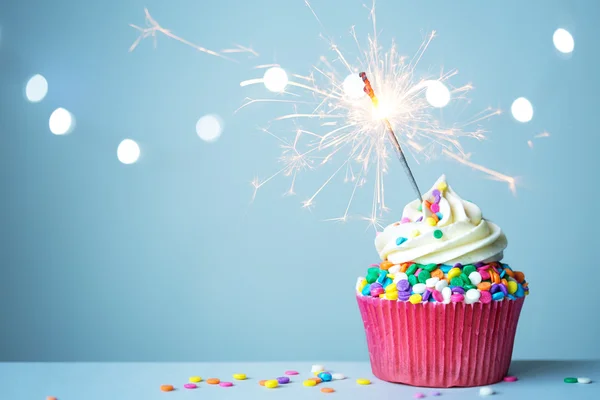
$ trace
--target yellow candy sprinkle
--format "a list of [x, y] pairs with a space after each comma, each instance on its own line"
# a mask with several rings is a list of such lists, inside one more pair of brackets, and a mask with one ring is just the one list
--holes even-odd
[[392, 279], [394, 279], [395, 275], [393, 274], [386, 274], [386, 277]]
[[457, 277], [461, 275], [461, 269], [457, 268], [453, 268], [449, 270], [447, 276], [448, 276], [448, 280], [450, 280], [455, 277]]
[[420, 231], [418, 230], [413, 230], [411, 233], [411, 237], [416, 237], [420, 235]]
[[[383, 293], [379, 295], [379, 299], [380, 297], [381, 299], [385, 297], [385, 294]], [[316, 373], [315, 375], [317, 375]]]
[[362, 385], [368, 385], [372, 382], [369, 380], [364, 378], [360, 378], [356, 380], [356, 383]]
[[202, 378], [198, 376], [193, 376], [189, 378], [189, 382], [196, 383], [201, 382], [202, 380]]
[[367, 283], [366, 279], [363, 278], [359, 286], [358, 291], [358, 292], [362, 292], [362, 291], [367, 284]]
[[397, 286], [396, 284], [392, 283], [389, 284], [389, 285], [385, 287], [385, 292], [388, 293], [396, 292], [398, 291]]
[[422, 302], [422, 296], [419, 294], [414, 294], [409, 297], [409, 299], [410, 303], [414, 304], [418, 304]]
[[447, 188], [447, 183], [445, 182], [440, 182], [437, 187], [440, 192], [442, 192], [446, 190]]
[[247, 378], [246, 375], [247, 374], [233, 374], [233, 378], [237, 380], [245, 380]]
[[265, 387], [270, 388], [274, 388], [278, 387], [279, 384], [277, 380], [269, 380], [265, 382]]
[[508, 290], [509, 294], [513, 294], [517, 291], [518, 287], [518, 286], [517, 282], [511, 280], [509, 281], [508, 282]]
[[315, 371], [314, 370], [313, 375], [316, 376], [322, 372], [324, 372], [324, 370], [318, 370], [320, 371]]
[[427, 224], [431, 226], [435, 226], [437, 223], [437, 221], [432, 217], [428, 217], [426, 220]]
[[398, 300], [398, 292], [397, 290], [395, 291], [389, 292], [385, 294], [385, 298], [388, 300]]
[[315, 380], [309, 379], [311, 380], [305, 380], [303, 383], [304, 386], [315, 386], [317, 384]]

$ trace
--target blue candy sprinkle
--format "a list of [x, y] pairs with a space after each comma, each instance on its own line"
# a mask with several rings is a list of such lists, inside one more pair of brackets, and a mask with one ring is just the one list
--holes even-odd
[[505, 270], [501, 270], [503, 271], [500, 273], [500, 278], [502, 278], [506, 275], [506, 271]]
[[524, 290], [521, 284], [519, 283], [518, 282], [518, 287], [516, 292], [513, 294], [518, 298], [520, 298], [524, 296], [525, 295]]
[[381, 273], [378, 278], [377, 281], [379, 283], [383, 285], [381, 286], [386, 286], [384, 285], [383, 284], [383, 283], [386, 279], [387, 278], [385, 273]]
[[403, 237], [398, 237], [396, 240], [396, 245], [399, 246], [401, 245], [408, 240], [407, 238]]
[[451, 268], [452, 270], [452, 266], [446, 265], [442, 265], [440, 268], [442, 271], [443, 272], [446, 274], [450, 271]]
[[361, 293], [362, 295], [366, 296], [370, 296], [370, 294], [371, 284], [366, 284]]
[[510, 294], [509, 293], [507, 297], [512, 300], [516, 300], [516, 297], [514, 295]]
[[436, 215], [440, 221], [441, 220], [443, 219], [443, 214], [441, 212], [437, 212]]
[[382, 284], [384, 288], [386, 287], [394, 281], [390, 278], [386, 278], [386, 280], [382, 283], [384, 284]]
[[500, 291], [495, 293], [492, 296], [493, 300], [498, 301], [503, 299], [504, 297], [504, 293]]

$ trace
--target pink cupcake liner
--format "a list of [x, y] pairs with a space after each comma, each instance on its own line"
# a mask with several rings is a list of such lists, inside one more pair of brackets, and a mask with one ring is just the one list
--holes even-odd
[[423, 387], [468, 387], [488, 385], [501, 381], [507, 373], [510, 365], [517, 326], [524, 299], [496, 301], [487, 304], [477, 303], [473, 304], [455, 303], [446, 304], [434, 303], [414, 304], [357, 295], [357, 300], [364, 324], [373, 374], [381, 380]]

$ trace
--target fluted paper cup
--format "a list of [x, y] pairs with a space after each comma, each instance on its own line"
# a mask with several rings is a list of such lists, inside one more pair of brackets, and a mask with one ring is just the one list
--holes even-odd
[[524, 299], [496, 301], [487, 304], [477, 303], [473, 304], [455, 303], [446, 304], [434, 303], [414, 304], [357, 295], [357, 299], [364, 324], [373, 374], [381, 380], [423, 387], [469, 387], [487, 385], [501, 381], [507, 374], [511, 360], [516, 330]]

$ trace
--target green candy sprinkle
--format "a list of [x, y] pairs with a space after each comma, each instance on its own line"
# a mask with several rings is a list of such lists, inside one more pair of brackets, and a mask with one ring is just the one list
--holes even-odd
[[471, 284], [466, 284], [465, 286], [464, 284], [464, 289], [467, 291], [472, 289], [476, 289], [476, 286], [475, 286]]
[[440, 230], [436, 230], [433, 232], [433, 236], [437, 239], [441, 239], [443, 236], [443, 232]]
[[427, 271], [432, 272], [436, 269], [438, 265], [434, 263], [430, 264], [428, 264], [423, 266], [422, 268]]
[[366, 279], [367, 283], [372, 284], [370, 283], [374, 283], [379, 277], [379, 274], [375, 273], [369, 273], [368, 275], [367, 273]]
[[418, 276], [418, 281], [421, 283], [425, 283], [427, 279], [431, 278], [431, 276], [430, 272], [424, 269], [422, 270], [421, 270]]
[[450, 284], [452, 286], [457, 286], [462, 287], [464, 283], [460, 277], [455, 277], [451, 279]]
[[422, 202], [418, 207], [418, 211], [422, 211]]
[[416, 271], [418, 269], [418, 265], [416, 264], [411, 264], [413, 265], [409, 266], [406, 272], [407, 275], [413, 275]]
[[367, 273], [370, 274], [376, 273], [378, 274], [380, 273], [380, 269], [377, 267], [370, 267], [372, 268], [368, 268]]
[[416, 276], [414, 275], [409, 275], [408, 278], [409, 283], [413, 286], [418, 283], [418, 280]]
[[468, 276], [463, 272], [459, 277], [460, 277], [463, 282], [463, 286], [471, 283], [471, 282]]
[[564, 377], [564, 382], [567, 383], [577, 383], [577, 378], [569, 377], [565, 378]]
[[470, 264], [463, 267], [463, 274], [464, 272], [467, 276], [471, 274], [471, 273], [476, 271], [476, 269], [474, 265], [473, 265]]

